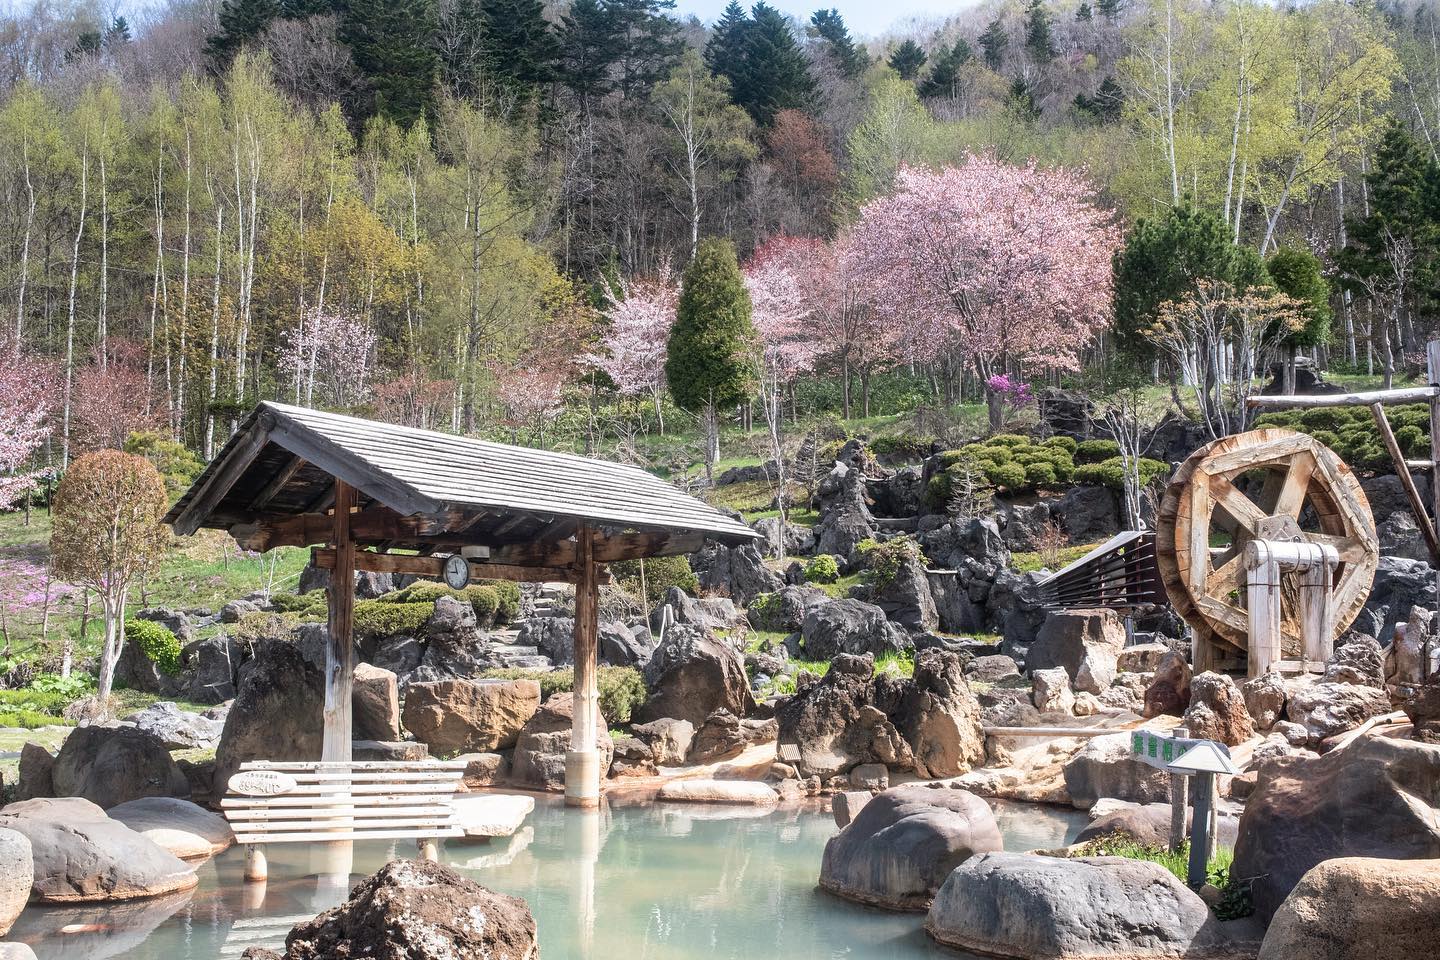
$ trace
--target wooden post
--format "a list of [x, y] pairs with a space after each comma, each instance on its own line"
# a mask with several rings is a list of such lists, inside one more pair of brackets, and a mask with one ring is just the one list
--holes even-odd
[[248, 844], [245, 849], [245, 867], [244, 880], [251, 882], [264, 882], [268, 876], [268, 865], [263, 845], [259, 844]]
[[[1171, 772], [1169, 776], [1169, 789], [1171, 805], [1170, 844], [1171, 851], [1179, 851], [1186, 837], [1186, 817], [1188, 784], [1186, 775]], [[1171, 731], [1171, 735], [1178, 738], [1189, 738], [1188, 728], [1178, 727]]]
[[352, 686], [354, 666], [353, 625], [355, 551], [350, 532], [351, 510], [355, 503], [355, 490], [338, 478], [335, 483], [335, 501], [331, 542], [335, 551], [335, 564], [331, 572], [329, 590], [329, 634], [326, 652], [325, 691], [322, 761], [350, 761], [352, 757]]
[[432, 837], [425, 837], [417, 840], [417, 852], [420, 859], [438, 862], [438, 843], [436, 838]]
[[593, 533], [588, 525], [582, 525], [577, 532], [577, 571], [574, 637], [574, 671], [572, 737], [566, 760], [565, 803], [571, 806], [598, 807], [600, 776], [596, 721], [598, 710], [597, 664], [598, 611], [598, 588], [594, 558]]
[[[1440, 541], [1409, 469], [1405, 457], [1389, 424], [1382, 404], [1374, 403], [1370, 408], [1380, 434], [1395, 465], [1396, 471], [1408, 498], [1415, 518], [1430, 551], [1432, 563], [1440, 567]], [[1432, 435], [1432, 453], [1434, 440]]]
[[[1440, 393], [1431, 397], [1429, 401], [1430, 413], [1430, 447], [1432, 499], [1435, 510], [1436, 523], [1440, 523]], [[1427, 375], [1428, 384], [1433, 387], [1440, 386], [1440, 341], [1431, 340], [1427, 344]], [[1429, 651], [1427, 640], [1426, 648], [1422, 651], [1423, 655], [1424, 672], [1428, 675]], [[1436, 565], [1436, 589], [1440, 591], [1440, 565]], [[1393, 638], [1380, 638], [1382, 644], [1391, 642]]]

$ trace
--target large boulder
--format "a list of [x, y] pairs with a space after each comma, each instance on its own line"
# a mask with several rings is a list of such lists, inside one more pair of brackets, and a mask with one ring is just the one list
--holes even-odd
[[1395, 636], [1395, 626], [1407, 623], [1412, 607], [1419, 605], [1432, 610], [1436, 608], [1436, 576], [1434, 568], [1424, 561], [1404, 559], [1382, 553], [1379, 559], [1373, 585], [1361, 612], [1352, 625], [1353, 629], [1387, 643]]
[[1139, 803], [1159, 802], [1169, 800], [1169, 775], [1164, 771], [1131, 758], [1129, 734], [1120, 733], [1090, 738], [1076, 755], [1064, 764], [1063, 773], [1067, 791], [1074, 807], [1087, 810], [1102, 798], [1111, 798]]
[[766, 743], [774, 743], [778, 734], [777, 722], [773, 719], [742, 719], [727, 710], [721, 709], [711, 714], [695, 734], [688, 758], [690, 763], [703, 764], [737, 757], [750, 747]]
[[1188, 707], [1191, 695], [1192, 671], [1186, 656], [1171, 649], [1161, 656], [1143, 696], [1145, 718], [1152, 718], [1163, 715], [1182, 715]]
[[352, 690], [352, 720], [353, 734], [356, 739], [391, 742], [400, 740], [400, 715], [397, 677], [394, 672], [362, 662], [355, 665]]
[[860, 440], [850, 440], [842, 447], [833, 466], [818, 485], [819, 521], [815, 528], [816, 552], [847, 557], [861, 541], [874, 537], [876, 527], [866, 497], [866, 471], [870, 464], [868, 454]]
[[958, 655], [937, 649], [920, 651], [916, 659], [913, 680], [902, 700], [896, 724], [909, 744], [914, 758], [915, 772], [922, 777], [934, 778], [959, 776], [984, 763], [985, 739], [981, 726], [980, 706], [964, 676], [962, 659]]
[[657, 792], [656, 799], [660, 801], [755, 806], [770, 806], [779, 802], [779, 796], [775, 790], [766, 784], [753, 781], [706, 779], [678, 779], [665, 782]]
[[188, 677], [184, 697], [191, 703], [218, 704], [235, 698], [239, 672], [249, 656], [248, 645], [226, 635], [194, 640], [183, 647], [181, 655], [182, 675]]
[[1115, 837], [1125, 837], [1142, 846], [1154, 848], [1165, 847], [1169, 845], [1173, 806], [1168, 803], [1156, 803], [1136, 804], [1125, 803], [1116, 805], [1105, 813], [1094, 816], [1101, 809], [1098, 805], [1090, 811], [1093, 818], [1074, 839], [1075, 844]]
[[191, 749], [214, 749], [218, 744], [223, 728], [223, 721], [181, 709], [177, 704], [167, 701], [157, 701], [146, 708], [126, 716], [125, 721], [155, 736], [169, 750]]
[[450, 679], [432, 682], [410, 684], [407, 690], [403, 715], [404, 728], [436, 754], [496, 751], [514, 746], [521, 730], [539, 709], [541, 692], [537, 680], [497, 680]]
[[323, 670], [304, 656], [298, 644], [280, 639], [258, 643], [255, 657], [245, 667], [235, 701], [227, 715], [215, 763], [214, 795], [224, 795], [230, 778], [247, 760], [312, 761], [320, 759], [323, 736], [324, 679]]
[[1070, 678], [1062, 666], [1048, 669], [1035, 670], [1032, 674], [1032, 699], [1035, 707], [1043, 713], [1069, 714], [1074, 710], [1075, 700], [1070, 684]]
[[190, 797], [189, 783], [160, 739], [147, 731], [127, 726], [93, 725], [74, 729], [66, 739], [56, 759], [52, 774], [53, 789], [61, 796], [81, 797], [107, 808], [141, 797]]
[[29, 899], [34, 879], [34, 860], [30, 841], [23, 833], [0, 827], [0, 938], [6, 934], [24, 909]]
[[42, 903], [67, 903], [133, 899], [186, 890], [197, 885], [196, 870], [119, 821], [109, 818], [99, 807], [81, 798], [34, 799], [10, 804], [0, 810], [0, 827], [23, 834], [30, 841], [33, 865], [32, 899]]
[[1159, 863], [1110, 857], [1058, 858], [1030, 854], [997, 852], [981, 854], [959, 865], [934, 898], [924, 927], [939, 942], [967, 952], [1019, 960], [1058, 960], [1062, 958], [1166, 958], [1224, 956], [1231, 952], [1204, 902]]
[[988, 803], [967, 791], [914, 784], [889, 789], [869, 801], [849, 825], [827, 842], [820, 871], [820, 887], [846, 898], [893, 910], [925, 910], [946, 878], [959, 864], [975, 854], [1003, 850], [1003, 838]]
[[164, 797], [150, 797], [130, 801], [107, 810], [109, 818], [122, 823], [182, 860], [205, 858], [224, 851], [235, 843], [234, 833], [225, 818], [186, 800]]
[[1285, 709], [1288, 693], [1283, 677], [1277, 671], [1268, 671], [1262, 675], [1248, 679], [1240, 685], [1240, 690], [1255, 729], [1259, 731], [1268, 731], [1276, 722], [1286, 717]]
[[728, 597], [737, 604], [748, 605], [756, 596], [777, 590], [784, 584], [783, 579], [766, 565], [757, 546], [751, 542], [731, 548], [712, 541], [705, 544], [702, 549], [690, 555], [690, 563], [703, 590]]
[[1234, 747], [1251, 738], [1255, 730], [1241, 690], [1229, 676], [1215, 672], [1206, 672], [1193, 677], [1191, 684], [1191, 700], [1184, 717], [1184, 725], [1192, 738], [1218, 741]]
[[1240, 822], [1232, 876], [1251, 879], [1251, 893], [1258, 913], [1267, 920], [1309, 869], [1323, 861], [1341, 857], [1404, 859], [1440, 859], [1440, 747], [1370, 735], [1321, 757], [1279, 758], [1263, 765]]
[[1059, 501], [1051, 505], [1051, 513], [1060, 518], [1070, 542], [1083, 544], [1107, 539], [1119, 532], [1123, 518], [1117, 493], [1106, 487], [1076, 483]]
[[1081, 677], [1083, 668], [1088, 683], [1075, 688], [1099, 695], [1112, 682], [1116, 672], [1116, 660], [1126, 641], [1124, 623], [1114, 610], [1100, 609], [1052, 610], [1026, 654], [1026, 668], [1032, 671], [1063, 666], [1074, 684]]
[[1383, 689], [1350, 683], [1312, 682], [1301, 680], [1288, 685], [1289, 695], [1286, 710], [1289, 721], [1301, 725], [1307, 732], [1310, 746], [1317, 747], [1325, 739], [1358, 727], [1368, 719], [1390, 711], [1389, 697]]
[[688, 721], [669, 718], [661, 719], [631, 726], [632, 734], [650, 747], [654, 763], [660, 766], [678, 766], [686, 762], [695, 734], [695, 726]]
[[499, 960], [539, 960], [536, 923], [525, 900], [492, 892], [446, 866], [426, 860], [394, 860], [355, 886], [347, 902], [293, 928], [286, 940], [286, 960], [337, 960], [341, 958], [373, 957], [377, 960], [400, 960], [404, 958], [481, 957]]
[[1307, 872], [1275, 913], [1261, 947], [1258, 960], [1379, 960], [1428, 956], [1440, 938], [1440, 860], [1400, 860], [1348, 857], [1323, 861]]
[[875, 586], [871, 598], [872, 602], [881, 609], [888, 619], [911, 631], [933, 631], [939, 628], [939, 617], [924, 565], [921, 561], [918, 550], [913, 549], [903, 553], [893, 573]]
[[776, 712], [780, 744], [793, 746], [798, 754], [797, 765], [802, 776], [833, 777], [863, 763], [878, 762], [897, 770], [913, 767], [913, 755], [908, 742], [888, 716], [877, 688], [886, 677], [872, 682], [873, 658], [842, 655], [836, 657], [824, 678], [781, 703]]
[[33, 742], [26, 742], [21, 749], [18, 767], [18, 778], [14, 800], [25, 800], [41, 797], [51, 797], [55, 795], [53, 780], [54, 756], [45, 747]]
[[809, 586], [787, 586], [756, 599], [747, 609], [747, 619], [751, 627], [760, 630], [783, 632], [798, 631], [810, 611], [831, 601], [831, 597], [823, 590]]
[[878, 655], [903, 649], [908, 643], [903, 629], [888, 620], [884, 611], [877, 606], [854, 599], [842, 599], [813, 608], [805, 617], [801, 630], [804, 651], [807, 658], [814, 660], [829, 660], [840, 654], [862, 655], [869, 654]]
[[668, 630], [643, 671], [650, 695], [636, 718], [641, 723], [668, 717], [686, 720], [698, 729], [714, 710], [723, 709], [743, 718], [756, 708], [741, 655], [730, 643], [694, 626], [677, 623]]
[[[565, 692], [552, 695], [525, 724], [517, 737], [512, 762], [512, 779], [516, 784], [551, 791], [562, 791], [565, 783], [565, 757], [570, 748], [574, 706], [572, 693]], [[600, 752], [599, 769], [603, 772], [610, 768], [613, 757], [613, 742], [605, 719], [596, 706], [596, 746]]]

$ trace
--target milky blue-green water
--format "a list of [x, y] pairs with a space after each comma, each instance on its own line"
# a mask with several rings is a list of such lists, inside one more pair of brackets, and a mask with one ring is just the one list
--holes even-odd
[[[960, 956], [930, 943], [921, 930], [922, 914], [888, 914], [841, 901], [815, 889], [822, 849], [837, 827], [822, 808], [761, 811], [713, 806], [612, 802], [600, 812], [571, 811], [552, 798], [541, 798], [523, 830], [510, 840], [444, 844], [441, 859], [491, 889], [525, 898], [537, 918], [543, 960], [762, 960], [909, 960]], [[243, 882], [243, 854], [237, 847], [200, 867], [200, 886], [188, 894], [103, 909], [28, 909], [8, 938], [28, 942], [41, 960], [235, 958], [249, 945], [281, 947], [288, 928], [346, 898], [346, 865], [352, 882], [395, 856], [414, 856], [413, 844], [355, 843], [352, 864], [337, 864], [327, 849], [299, 844], [269, 846], [270, 878], [263, 886]], [[1010, 850], [1054, 847], [1070, 841], [1082, 826], [1083, 815], [1048, 807], [1001, 803], [995, 809]]]

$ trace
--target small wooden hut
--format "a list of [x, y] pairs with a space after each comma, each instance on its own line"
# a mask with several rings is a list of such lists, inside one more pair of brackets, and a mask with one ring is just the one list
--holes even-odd
[[565, 454], [501, 444], [268, 402], [258, 405], [165, 518], [183, 536], [202, 528], [227, 530], [246, 550], [263, 551], [280, 546], [315, 546], [314, 563], [331, 571], [323, 760], [351, 760], [351, 689], [355, 655], [352, 627], [355, 571], [391, 572], [440, 579], [452, 554], [466, 558], [469, 578], [571, 583], [576, 587], [574, 721], [566, 771], [566, 800], [573, 805], [594, 806], [599, 796], [596, 665], [598, 587], [609, 562], [690, 553], [710, 538], [732, 546], [758, 539], [755, 531], [639, 468]]

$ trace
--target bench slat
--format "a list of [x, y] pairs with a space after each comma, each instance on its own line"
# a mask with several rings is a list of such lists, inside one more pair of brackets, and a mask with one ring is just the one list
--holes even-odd
[[244, 832], [290, 832], [298, 830], [307, 831], [336, 831], [397, 828], [402, 827], [427, 827], [431, 826], [446, 827], [456, 825], [455, 817], [447, 815], [425, 815], [413, 817], [361, 819], [297, 819], [282, 821], [261, 821], [232, 824], [232, 830]]
[[347, 770], [368, 771], [387, 771], [413, 769], [428, 770], [465, 770], [469, 761], [434, 761], [284, 761], [280, 762], [264, 761], [247, 761], [241, 764], [240, 770], [311, 771]]
[[297, 788], [278, 795], [283, 796], [318, 795], [335, 796], [349, 793], [364, 796], [409, 793], [450, 794], [458, 791], [445, 788], [445, 783], [405, 783], [399, 784], [377, 783], [356, 783], [348, 786], [341, 786], [333, 784], [299, 784]]
[[247, 822], [310, 819], [374, 819], [390, 817], [409, 817], [418, 816], [450, 818], [456, 814], [452, 806], [443, 803], [403, 807], [396, 806], [373, 808], [287, 808], [242, 810], [227, 813], [227, 819], [233, 824], [242, 824]]
[[355, 840], [421, 838], [434, 837], [439, 838], [464, 836], [463, 828], [457, 826], [445, 828], [415, 828], [408, 830], [363, 830], [303, 833], [256, 833], [236, 834], [237, 842], [243, 844], [260, 844], [282, 842], [341, 842]]
[[436, 791], [432, 794], [420, 793], [408, 793], [394, 796], [376, 795], [364, 795], [358, 800], [352, 795], [345, 794], [283, 795], [268, 798], [228, 797], [219, 802], [223, 810], [266, 809], [312, 806], [353, 806], [360, 804], [370, 807], [377, 807], [434, 803], [449, 803], [456, 794]]
[[286, 775], [303, 785], [308, 784], [327, 784], [335, 782], [458, 782], [463, 779], [463, 771], [416, 771], [368, 772], [349, 773], [338, 771], [328, 771], [311, 774], [296, 772], [286, 772]]

